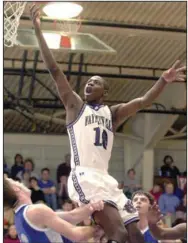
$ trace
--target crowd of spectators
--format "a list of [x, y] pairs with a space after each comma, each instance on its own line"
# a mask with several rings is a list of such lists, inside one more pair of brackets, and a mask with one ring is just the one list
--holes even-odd
[[[32, 159], [28, 158], [24, 159], [21, 154], [15, 154], [14, 163], [10, 169], [4, 160], [4, 175], [13, 179], [21, 182], [31, 190], [31, 199], [33, 203], [42, 203], [46, 204], [54, 210], [57, 211], [61, 210], [65, 211], [69, 211], [77, 207], [77, 204], [71, 201], [68, 194], [67, 183], [69, 175], [71, 170], [70, 165], [70, 154], [66, 154], [64, 161], [57, 167], [56, 176], [56, 183], [52, 180], [49, 167], [42, 168], [40, 172], [35, 170], [35, 165]], [[170, 218], [172, 226], [186, 221], [187, 215], [186, 216], [187, 204], [187, 185], [185, 182], [182, 188], [178, 182], [178, 179], [180, 175], [186, 176], [186, 173], [181, 174], [178, 168], [174, 164], [172, 157], [167, 155], [164, 159], [164, 164], [160, 169], [159, 175], [166, 178], [162, 184], [154, 183], [153, 189], [151, 187], [150, 193], [158, 204], [162, 213], [166, 219], [166, 224]], [[142, 189], [141, 182], [137, 177], [135, 170], [131, 167], [128, 171], [124, 181], [119, 182], [119, 189], [122, 189], [126, 196], [131, 199], [133, 193], [141, 189]], [[4, 212], [4, 243], [19, 243], [19, 241], [14, 224], [14, 211], [10, 209], [5, 211]], [[91, 220], [89, 219], [82, 222], [82, 225], [91, 225]], [[171, 178], [175, 179], [177, 183], [173, 184], [170, 179]]]
[[[153, 196], [159, 207], [161, 211], [164, 216], [164, 222], [170, 226], [180, 223], [186, 222], [187, 213], [187, 186], [186, 179], [187, 173], [182, 171], [182, 174], [174, 164], [173, 158], [168, 155], [163, 159], [164, 165], [158, 170], [160, 171], [159, 175], [155, 175], [158, 177], [161, 176], [161, 183], [154, 183], [153, 188], [148, 192]], [[119, 188], [123, 189], [126, 196], [131, 199], [134, 192], [135, 192], [141, 189], [141, 181], [138, 180], [135, 170], [133, 168], [128, 170], [127, 175], [124, 181], [119, 183]], [[185, 178], [183, 184], [179, 182], [181, 182], [181, 178]]]

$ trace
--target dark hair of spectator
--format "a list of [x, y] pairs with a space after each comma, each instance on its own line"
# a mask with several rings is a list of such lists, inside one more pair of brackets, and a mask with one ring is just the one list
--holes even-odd
[[153, 196], [148, 192], [147, 192], [140, 190], [135, 192], [134, 192], [132, 196], [132, 201], [136, 195], [143, 195], [148, 198], [148, 199], [150, 203], [150, 205], [153, 205], [155, 201]]
[[18, 199], [16, 194], [14, 190], [11, 188], [10, 184], [7, 179], [3, 178], [3, 203], [5, 208], [13, 208], [15, 205]]
[[29, 162], [30, 163], [32, 164], [32, 170], [34, 170], [35, 165], [32, 159], [31, 158], [27, 158], [26, 160], [25, 158], [24, 165]]
[[32, 180], [36, 180], [34, 181], [38, 182], [37, 178], [33, 176], [34, 177], [30, 177], [29, 180], [30, 183]]
[[67, 199], [63, 201], [62, 205], [64, 205], [66, 203], [72, 204], [72, 201], [69, 199]]
[[173, 160], [172, 156], [168, 155], [166, 155], [163, 160], [163, 161], [166, 165], [166, 162], [169, 158], [173, 164]]
[[17, 159], [17, 157], [21, 157], [21, 163], [23, 166], [23, 156], [20, 154], [16, 154], [14, 158], [14, 164], [17, 165], [16, 157]]
[[46, 172], [50, 173], [50, 169], [46, 167], [46, 168], [41, 169], [41, 173], [43, 173], [44, 171], [48, 171]]
[[132, 168], [128, 170], [127, 174], [129, 174], [130, 172], [134, 172], [132, 173], [136, 174], [135, 170]]

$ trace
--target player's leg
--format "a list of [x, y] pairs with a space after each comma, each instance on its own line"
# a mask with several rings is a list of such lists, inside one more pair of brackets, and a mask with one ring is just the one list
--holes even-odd
[[[139, 218], [137, 210], [134, 207], [130, 199], [126, 199], [125, 206], [124, 204], [123, 210], [119, 210], [119, 212], [122, 218], [126, 229], [128, 233], [128, 242], [131, 243], [135, 243], [139, 242], [140, 243], [144, 243], [144, 238], [137, 226], [137, 222], [139, 221]], [[122, 195], [122, 199], [118, 202], [124, 201], [123, 197]]]
[[144, 243], [144, 238], [142, 234], [139, 229], [138, 230], [137, 223], [135, 222], [133, 222], [131, 223], [127, 225], [126, 224], [126, 228], [128, 233], [128, 242], [130, 243], [134, 243], [138, 242], [140, 243]]
[[104, 210], [103, 211], [95, 212], [93, 216], [96, 223], [100, 225], [103, 228], [106, 235], [109, 243], [114, 241], [115, 242], [121, 243], [125, 243], [128, 238], [127, 232], [124, 226], [123, 222], [117, 209], [111, 205], [110, 205], [106, 203], [104, 206]]

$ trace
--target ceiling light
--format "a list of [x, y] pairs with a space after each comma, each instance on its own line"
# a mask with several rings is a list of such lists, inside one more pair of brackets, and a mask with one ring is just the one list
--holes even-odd
[[55, 19], [62, 19], [73, 18], [79, 16], [83, 9], [83, 7], [75, 3], [59, 2], [57, 2], [53, 3], [53, 2], [44, 6], [43, 11], [48, 17]]

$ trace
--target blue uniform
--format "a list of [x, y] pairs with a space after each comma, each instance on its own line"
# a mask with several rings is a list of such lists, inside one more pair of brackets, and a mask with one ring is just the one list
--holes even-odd
[[150, 232], [149, 227], [145, 228], [147, 229], [141, 230], [142, 235], [143, 233], [145, 243], [158, 243], [158, 240], [154, 239], [151, 233]]
[[21, 243], [73, 243], [58, 233], [50, 229], [46, 228], [47, 229], [42, 229], [37, 227], [30, 222], [26, 216], [26, 212], [29, 205], [23, 204], [25, 205], [21, 205], [15, 212], [15, 224], [19, 239], [20, 239]]

